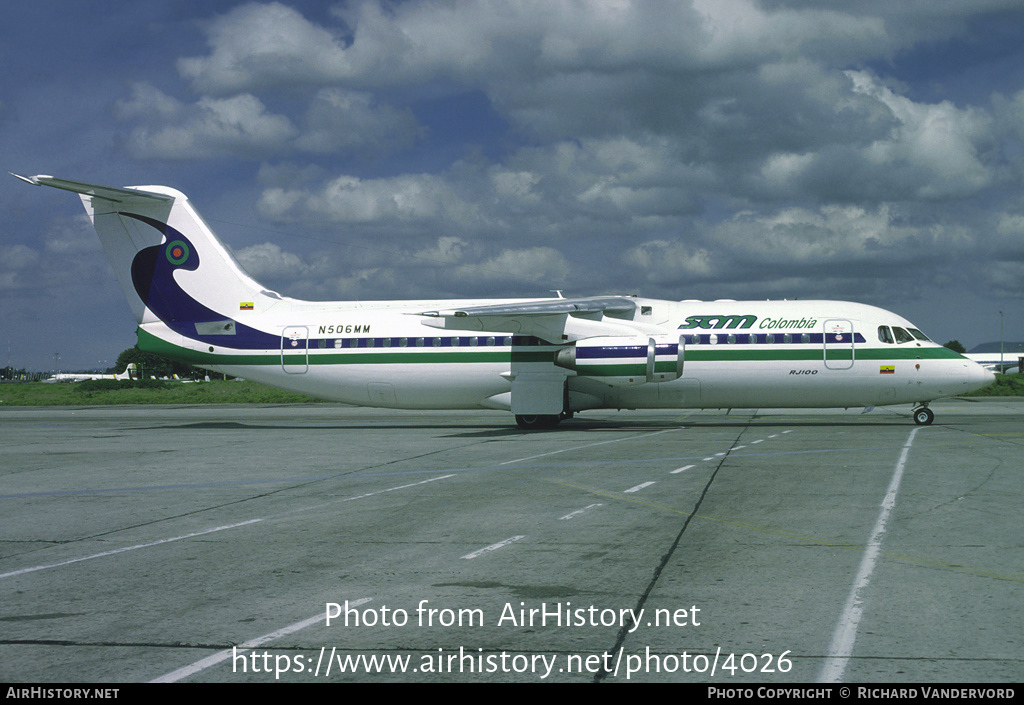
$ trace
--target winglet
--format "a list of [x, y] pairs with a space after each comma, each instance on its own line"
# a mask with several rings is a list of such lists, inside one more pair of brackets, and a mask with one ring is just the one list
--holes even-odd
[[13, 176], [18, 179], [30, 184], [37, 186], [43, 185], [36, 180], [39, 177], [28, 177], [13, 173], [14, 172], [8, 172]]

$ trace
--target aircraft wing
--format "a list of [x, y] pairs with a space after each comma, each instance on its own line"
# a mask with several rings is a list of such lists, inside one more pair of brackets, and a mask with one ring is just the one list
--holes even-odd
[[622, 296], [600, 296], [568, 299], [564, 298], [474, 306], [419, 312], [427, 326], [452, 330], [495, 331], [534, 336], [552, 342], [564, 342], [602, 335], [634, 335], [643, 324], [633, 323], [637, 305], [633, 298]]
[[444, 310], [421, 312], [423, 316], [460, 318], [471, 317], [486, 318], [520, 316], [555, 315], [568, 314], [576, 316], [583, 316], [600, 314], [622, 318], [631, 318], [636, 308], [636, 304], [632, 299], [622, 296], [611, 296], [607, 297], [563, 298], [516, 303], [486, 305]]

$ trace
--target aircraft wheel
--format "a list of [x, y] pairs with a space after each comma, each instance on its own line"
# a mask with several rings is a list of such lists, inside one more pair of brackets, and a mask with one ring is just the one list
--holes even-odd
[[560, 416], [556, 415], [516, 415], [516, 423], [521, 429], [528, 430], [541, 430], [554, 428], [560, 422]]
[[934, 419], [934, 414], [928, 407], [922, 407], [915, 410], [913, 414], [914, 421], [918, 425], [930, 425]]

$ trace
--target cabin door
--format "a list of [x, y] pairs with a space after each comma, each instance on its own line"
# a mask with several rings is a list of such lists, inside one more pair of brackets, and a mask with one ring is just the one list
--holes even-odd
[[844, 319], [830, 319], [824, 321], [823, 336], [824, 360], [826, 368], [836, 370], [848, 369], [852, 367], [855, 359], [854, 340], [854, 331], [852, 322]]
[[304, 374], [308, 369], [308, 328], [304, 326], [290, 326], [283, 329], [281, 341], [281, 355], [283, 372], [291, 374]]

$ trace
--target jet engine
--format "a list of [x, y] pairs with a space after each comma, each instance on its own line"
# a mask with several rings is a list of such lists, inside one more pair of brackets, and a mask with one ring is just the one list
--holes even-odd
[[610, 385], [634, 385], [672, 381], [682, 376], [685, 357], [685, 345], [683, 336], [664, 335], [658, 336], [639, 335], [635, 336], [606, 336], [583, 339], [558, 351], [555, 357], [555, 365], [574, 371], [579, 376], [598, 378]]

